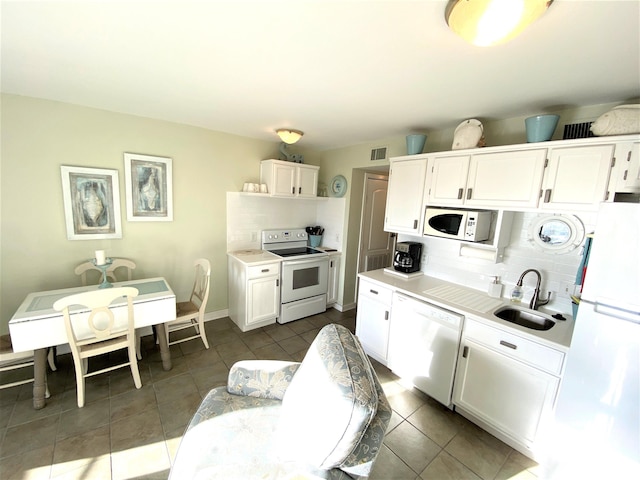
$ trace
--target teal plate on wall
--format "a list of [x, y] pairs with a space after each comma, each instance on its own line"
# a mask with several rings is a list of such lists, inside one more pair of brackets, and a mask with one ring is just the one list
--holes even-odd
[[329, 191], [330, 195], [334, 197], [342, 197], [346, 193], [347, 187], [347, 182], [346, 178], [342, 175], [337, 175], [330, 181]]

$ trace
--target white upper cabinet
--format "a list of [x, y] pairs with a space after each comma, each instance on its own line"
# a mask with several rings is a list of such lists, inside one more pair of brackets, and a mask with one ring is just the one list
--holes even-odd
[[317, 190], [319, 171], [319, 167], [311, 165], [300, 164], [278, 160], [265, 160], [261, 162], [261, 171], [260, 173], [261, 183], [267, 183], [268, 192], [271, 196], [292, 197], [306, 198], [317, 196]]
[[543, 196], [539, 207], [544, 210], [595, 210], [600, 202], [606, 201], [609, 197], [608, 189], [609, 177], [613, 163], [614, 145], [606, 145], [584, 146], [552, 149], [550, 153], [549, 162], [545, 172], [543, 183]]
[[634, 142], [632, 143], [621, 143], [616, 146], [615, 154], [617, 175], [617, 187], [615, 191], [624, 193], [640, 191], [640, 142]]
[[537, 206], [547, 149], [535, 149], [533, 150], [520, 150], [478, 154], [472, 156], [469, 170], [468, 185], [465, 197], [465, 204], [470, 206], [489, 207], [522, 207], [533, 208]]
[[[613, 200], [614, 192], [640, 194], [640, 143], [638, 134], [623, 136], [579, 139], [482, 148], [429, 154], [424, 200], [427, 205], [488, 209], [571, 211], [596, 211], [599, 203]], [[409, 195], [412, 190], [401, 187], [401, 194]], [[392, 178], [388, 189], [397, 188]]]
[[458, 156], [436, 157], [430, 160], [429, 167], [430, 172], [427, 188], [427, 203], [435, 205], [462, 205], [464, 202], [464, 195], [466, 191], [467, 178], [471, 156], [469, 155]]
[[417, 235], [421, 235], [420, 227], [424, 188], [427, 165], [426, 156], [418, 159], [395, 161], [391, 162], [385, 214], [384, 231], [395, 232]]

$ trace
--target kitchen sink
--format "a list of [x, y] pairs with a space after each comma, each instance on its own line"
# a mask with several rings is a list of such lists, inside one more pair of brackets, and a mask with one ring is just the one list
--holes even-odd
[[534, 330], [550, 330], [556, 323], [550, 316], [538, 311], [516, 306], [504, 306], [495, 311], [494, 315], [503, 320]]

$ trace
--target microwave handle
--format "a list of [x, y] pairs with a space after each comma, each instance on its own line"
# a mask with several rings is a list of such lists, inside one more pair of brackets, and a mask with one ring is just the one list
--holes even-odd
[[471, 199], [472, 195], [472, 188], [468, 188], [467, 190], [467, 194], [466, 198], [467, 200]]
[[458, 199], [462, 199], [463, 197], [464, 188], [459, 188], [458, 193]]

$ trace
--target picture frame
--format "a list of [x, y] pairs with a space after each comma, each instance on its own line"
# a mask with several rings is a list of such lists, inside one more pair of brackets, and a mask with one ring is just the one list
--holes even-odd
[[69, 166], [62, 165], [61, 174], [67, 238], [71, 240], [114, 239], [122, 238], [119, 181], [117, 170]]
[[172, 158], [130, 153], [124, 153], [125, 173], [125, 195], [127, 207], [127, 221], [173, 221], [172, 174]]

